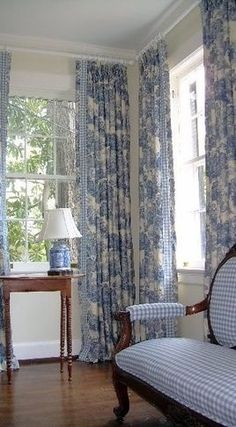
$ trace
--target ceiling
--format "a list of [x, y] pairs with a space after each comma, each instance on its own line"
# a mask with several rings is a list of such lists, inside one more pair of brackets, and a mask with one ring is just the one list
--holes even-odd
[[81, 45], [86, 45], [87, 52], [90, 45], [94, 49], [132, 51], [137, 52], [144, 47], [154, 35], [168, 31], [194, 7], [197, 2], [196, 0], [39, 0], [0, 0], [0, 45], [15, 45], [28, 47], [39, 46], [47, 49], [52, 48], [70, 51], [80, 51]]

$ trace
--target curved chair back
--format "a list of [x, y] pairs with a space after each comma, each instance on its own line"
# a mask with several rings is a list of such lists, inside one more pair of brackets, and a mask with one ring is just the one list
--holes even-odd
[[236, 348], [236, 244], [228, 253], [222, 262], [220, 263], [212, 280], [208, 297], [209, 298], [208, 313], [208, 322], [210, 334], [210, 338], [212, 342], [231, 348]]

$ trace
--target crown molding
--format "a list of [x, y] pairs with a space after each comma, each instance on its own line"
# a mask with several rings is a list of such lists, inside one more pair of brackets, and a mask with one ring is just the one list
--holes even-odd
[[10, 51], [21, 51], [48, 54], [56, 54], [54, 55], [74, 58], [85, 57], [89, 59], [101, 59], [115, 61], [116, 60], [127, 63], [134, 63], [141, 51], [143, 51], [149, 43], [158, 36], [164, 36], [169, 32], [188, 14], [199, 4], [200, 0], [191, 0], [191, 5], [189, 0], [175, 0], [165, 13], [163, 13], [152, 27], [147, 35], [138, 49], [134, 49], [114, 48], [92, 44], [88, 44], [79, 42], [73, 42], [62, 40], [46, 38], [25, 36], [18, 36], [6, 33], [0, 33], [0, 47]]
[[60, 56], [72, 57], [74, 58], [78, 57], [110, 59], [118, 60], [130, 63], [134, 63], [136, 54], [135, 50], [127, 49], [112, 48], [90, 44], [69, 42], [64, 40], [56, 40], [52, 39], [23, 36], [17, 36], [6, 33], [0, 33], [0, 47], [10, 51], [17, 51], [34, 52], [46, 54], [54, 54]]
[[169, 7], [167, 12], [163, 13], [153, 26], [151, 28], [149, 32], [145, 38], [142, 44], [136, 52], [136, 56], [140, 54], [140, 52], [146, 48], [146, 46], [150, 44], [152, 40], [158, 37], [164, 36], [170, 32], [176, 25], [196, 7], [200, 2], [200, 0], [193, 0], [190, 5], [189, 0], [175, 0], [171, 6]]

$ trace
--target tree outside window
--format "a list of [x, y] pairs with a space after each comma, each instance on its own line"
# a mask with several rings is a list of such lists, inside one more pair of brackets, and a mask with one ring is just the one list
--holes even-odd
[[11, 262], [21, 262], [34, 261], [41, 262], [47, 260], [48, 242], [36, 242], [35, 237], [41, 228], [45, 210], [56, 207], [68, 207], [73, 208], [76, 200], [75, 171], [75, 134], [74, 130], [75, 108], [73, 102], [21, 97], [11, 97], [9, 103], [8, 126], [7, 161], [6, 171], [7, 175], [7, 186], [6, 190], [7, 202], [7, 214], [9, 249]]

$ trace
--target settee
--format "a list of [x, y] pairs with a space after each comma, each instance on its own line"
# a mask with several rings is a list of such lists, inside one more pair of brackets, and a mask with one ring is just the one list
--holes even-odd
[[[118, 420], [122, 421], [129, 410], [129, 398], [127, 387], [132, 389], [145, 399], [159, 408], [164, 414], [169, 415], [173, 408], [191, 416], [196, 421], [196, 425], [236, 427], [236, 282], [236, 245], [234, 245], [219, 265], [212, 280], [207, 297], [202, 302], [188, 307], [178, 303], [165, 303], [143, 304], [127, 307], [125, 311], [118, 313], [117, 318], [121, 323], [121, 334], [115, 350], [113, 365], [113, 383], [119, 403], [114, 412]], [[132, 326], [136, 320], [147, 320], [162, 319], [192, 315], [206, 310], [209, 330], [209, 341], [201, 341], [184, 338], [162, 338], [152, 339], [132, 344]]]

